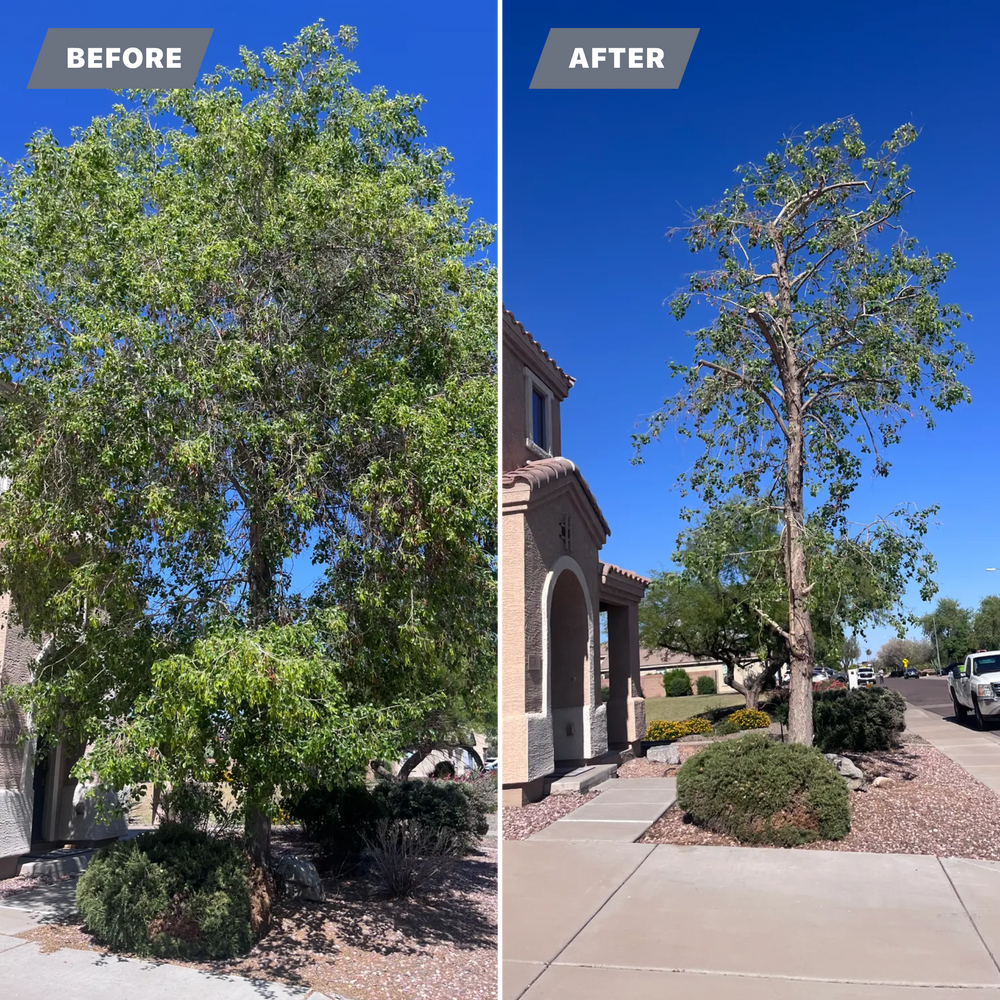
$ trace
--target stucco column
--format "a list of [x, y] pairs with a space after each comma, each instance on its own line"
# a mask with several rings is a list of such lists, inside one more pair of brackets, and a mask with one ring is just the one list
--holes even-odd
[[609, 700], [607, 705], [608, 747], [615, 747], [630, 741], [628, 725], [628, 700], [631, 693], [629, 623], [628, 606], [609, 605], [607, 609], [609, 683]]
[[[627, 734], [625, 738], [628, 742], [633, 743], [645, 738], [645, 705], [641, 687], [640, 672], [640, 657], [638, 623], [638, 604], [631, 602], [618, 608], [621, 652], [625, 680], [627, 705]], [[609, 613], [609, 645], [611, 615]]]

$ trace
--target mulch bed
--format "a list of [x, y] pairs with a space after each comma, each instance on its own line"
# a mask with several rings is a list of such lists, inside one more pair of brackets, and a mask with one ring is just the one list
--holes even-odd
[[[843, 841], [817, 841], [797, 849], [935, 855], [1000, 861], [1000, 843], [995, 832], [1000, 829], [1000, 797], [928, 743], [910, 741], [897, 750], [865, 754], [847, 754], [871, 780], [882, 775], [891, 779], [889, 784], [851, 793], [852, 816], [850, 833]], [[736, 839], [698, 827], [675, 805], [646, 832], [639, 842], [661, 844], [740, 846]]]
[[524, 840], [596, 797], [599, 792], [589, 792], [581, 795], [571, 794], [550, 795], [540, 801], [517, 807], [509, 806], [502, 809], [502, 835], [504, 840]]
[[[224, 962], [184, 963], [217, 974], [233, 975], [310, 987], [323, 993], [339, 993], [356, 1000], [479, 1000], [497, 995], [497, 851], [495, 839], [487, 839], [471, 854], [457, 861], [435, 882], [410, 899], [393, 899], [383, 896], [363, 869], [314, 858], [323, 878], [327, 898], [323, 904], [279, 897], [273, 910], [271, 931], [244, 957]], [[18, 935], [37, 942], [46, 952], [62, 947], [102, 951], [77, 923], [46, 925]], [[316, 849], [295, 830], [276, 831], [273, 850], [309, 857]]]

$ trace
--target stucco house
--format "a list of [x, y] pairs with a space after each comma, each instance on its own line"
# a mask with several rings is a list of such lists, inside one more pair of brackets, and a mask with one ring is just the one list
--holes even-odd
[[91, 845], [119, 837], [128, 831], [126, 818], [106, 823], [98, 816], [97, 800], [87, 795], [87, 788], [70, 776], [69, 771], [81, 754], [58, 743], [45, 754], [36, 753], [34, 740], [20, 740], [26, 729], [26, 720], [5, 695], [6, 686], [28, 682], [39, 653], [38, 648], [20, 632], [10, 619], [10, 595], [0, 595], [0, 879], [15, 875], [23, 857], [35, 850], [70, 844]]
[[[639, 674], [638, 607], [649, 580], [602, 561], [599, 554], [611, 531], [579, 468], [561, 453], [561, 405], [575, 382], [505, 308], [502, 327], [502, 514], [501, 523], [502, 579], [501, 613], [503, 685], [501, 759], [504, 804], [519, 805], [545, 796], [554, 775], [579, 765], [620, 760], [622, 753], [635, 749], [645, 733], [645, 714]], [[605, 704], [601, 694], [601, 614], [606, 613], [609, 698]]]

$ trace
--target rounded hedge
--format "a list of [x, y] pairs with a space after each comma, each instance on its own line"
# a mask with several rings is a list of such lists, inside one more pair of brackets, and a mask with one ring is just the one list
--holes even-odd
[[684, 762], [677, 776], [677, 803], [700, 826], [735, 837], [742, 842], [791, 846], [819, 839], [840, 840], [850, 831], [850, 812], [847, 786], [832, 764], [814, 747], [776, 742], [759, 733], [738, 739], [716, 743]]
[[267, 924], [251, 915], [260, 911], [260, 900], [252, 901], [252, 885], [267, 887], [245, 852], [238, 845], [186, 827], [168, 823], [156, 830], [101, 850], [78, 879], [76, 903], [89, 933], [112, 949], [145, 957], [222, 959], [244, 954], [255, 942], [255, 925]]
[[664, 696], [669, 697], [677, 697], [690, 696], [692, 692], [691, 680], [686, 671], [680, 668], [664, 671], [663, 678]]
[[713, 695], [717, 693], [717, 686], [714, 678], [708, 675], [700, 675], [696, 681], [696, 686], [697, 694], [702, 695]]

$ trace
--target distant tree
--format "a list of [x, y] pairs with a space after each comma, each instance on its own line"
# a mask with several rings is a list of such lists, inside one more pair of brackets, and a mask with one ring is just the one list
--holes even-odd
[[903, 659], [907, 660], [907, 665], [915, 667], [933, 662], [933, 648], [931, 644], [924, 641], [894, 637], [881, 646], [877, 654], [876, 665], [888, 672], [904, 669]]
[[940, 598], [933, 611], [919, 619], [920, 627], [933, 647], [940, 650], [942, 665], [963, 660], [968, 653], [976, 647], [973, 627], [971, 610], [964, 608], [955, 600], [948, 598]]
[[860, 646], [856, 637], [852, 636], [845, 639], [841, 647], [841, 653], [840, 662], [844, 670], [857, 663], [860, 656]]
[[[787, 623], [787, 601], [782, 564], [782, 537], [775, 513], [732, 504], [710, 511], [702, 523], [680, 534], [674, 560], [683, 570], [656, 574], [639, 609], [640, 639], [647, 647], [662, 647], [719, 660], [726, 666], [726, 682], [744, 695], [748, 707], [755, 707], [764, 688], [788, 661], [788, 646], [781, 629], [774, 629], [768, 620]], [[881, 621], [897, 596], [895, 588], [902, 585], [892, 573], [880, 575], [866, 552], [845, 541], [828, 540], [823, 546], [810, 546], [807, 557], [816, 569], [810, 601], [818, 661], [837, 667], [841, 664], [845, 627], [855, 631], [865, 621]]]
[[903, 425], [918, 412], [933, 427], [933, 410], [949, 410], [970, 397], [958, 374], [971, 357], [955, 336], [962, 312], [938, 298], [953, 261], [947, 254], [931, 255], [900, 229], [898, 219], [910, 195], [909, 170], [898, 158], [918, 135], [912, 125], [900, 126], [876, 152], [867, 150], [855, 120], [845, 119], [785, 140], [760, 163], [741, 167], [737, 181], [717, 205], [698, 210], [691, 224], [680, 230], [692, 251], [715, 253], [715, 269], [696, 273], [671, 305], [676, 319], [684, 318], [692, 304], [704, 302], [710, 323], [697, 331], [694, 362], [671, 366], [684, 386], [634, 439], [640, 451], [672, 423], [704, 443], [704, 452], [681, 478], [709, 510], [735, 499], [779, 512], [782, 524], [782, 561], [788, 607], [784, 622], [760, 607], [761, 619], [789, 645], [791, 680], [789, 731], [794, 742], [813, 742], [812, 672], [817, 646], [810, 599], [820, 571], [807, 552], [830, 536], [853, 541], [898, 582], [917, 577], [923, 597], [931, 597], [933, 563], [921, 540], [932, 512], [902, 508], [858, 535], [848, 524], [848, 504], [870, 454], [877, 475], [888, 474], [887, 448], [898, 441]]
[[1000, 649], [1000, 596], [992, 595], [983, 598], [973, 620], [974, 641], [977, 648], [992, 650]]

